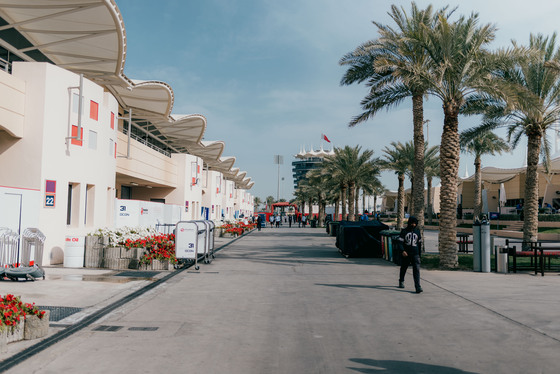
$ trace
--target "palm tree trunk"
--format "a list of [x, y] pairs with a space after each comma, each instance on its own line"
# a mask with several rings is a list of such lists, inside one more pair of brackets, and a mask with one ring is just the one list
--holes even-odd
[[366, 207], [366, 195], [365, 190], [362, 189], [362, 213], [365, 213]]
[[428, 177], [427, 178], [427, 199], [428, 203], [427, 208], [428, 218], [428, 222], [431, 226], [432, 223], [433, 215], [433, 209], [431, 192], [432, 188], [432, 177], [430, 176]]
[[346, 220], [347, 219], [346, 214], [346, 193], [347, 189], [345, 184], [341, 188], [341, 200], [342, 206], [341, 208], [342, 220]]
[[[313, 209], [313, 201], [312, 197], [309, 197], [308, 202], [309, 211], [308, 220], [312, 219]], [[309, 221], [308, 223], [310, 224]]]
[[440, 156], [441, 183], [439, 233], [438, 243], [440, 255], [440, 268], [456, 268], [458, 264], [456, 237], [456, 232], [457, 217], [456, 213], [457, 201], [457, 189], [460, 147], [459, 143], [458, 124], [458, 105], [453, 103], [444, 103], [444, 126], [441, 139]]
[[398, 177], [399, 187], [398, 185], [397, 207], [397, 230], [401, 230], [404, 226], [403, 222], [404, 220], [404, 202], [405, 198], [404, 187], [404, 182], [405, 178], [404, 174], [399, 174]]
[[479, 154], [475, 158], [474, 167], [475, 165], [475, 175], [474, 198], [474, 215], [473, 213], [474, 218], [480, 217], [480, 215], [482, 212], [482, 189], [481, 166], [481, 160]]
[[359, 214], [358, 205], [359, 207], [358, 201], [359, 203], [359, 189], [356, 185], [355, 190], [355, 199], [354, 214], [355, 220], [358, 220]]
[[410, 210], [418, 220], [418, 226], [423, 229], [424, 223], [424, 158], [425, 148], [423, 130], [423, 126], [424, 122], [423, 117], [423, 94], [416, 94], [412, 96], [413, 106], [413, 120], [414, 152], [414, 165], [412, 186], [413, 198], [413, 210]]
[[538, 130], [528, 134], [527, 157], [527, 164], [526, 179], [524, 203], [523, 208], [524, 214], [523, 237], [523, 242], [534, 242], [538, 240], [538, 173], [537, 169], [541, 147], [542, 138]]
[[318, 210], [319, 208], [318, 215], [318, 227], [322, 227], [323, 226], [324, 218], [324, 205], [323, 200], [321, 194], [319, 194], [318, 197]]
[[349, 216], [348, 220], [351, 221], [355, 221], [354, 217], [355, 199], [355, 184], [352, 182], [348, 184], [349, 198], [348, 197], [349, 203]]
[[339, 203], [339, 199], [338, 199], [334, 201], [335, 207], [333, 221], [338, 221], [339, 211], [340, 213]]

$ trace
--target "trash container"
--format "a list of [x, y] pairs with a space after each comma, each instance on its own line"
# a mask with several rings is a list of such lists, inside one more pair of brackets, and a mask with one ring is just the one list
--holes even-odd
[[489, 222], [484, 218], [480, 221], [476, 220], [473, 226], [473, 270], [476, 272], [490, 272], [491, 265], [490, 254], [491, 249], [490, 228]]
[[508, 273], [508, 253], [509, 251], [507, 247], [503, 246], [496, 246], [496, 268], [498, 273]]
[[65, 240], [64, 259], [63, 267], [84, 267], [85, 255], [85, 236], [66, 236]]

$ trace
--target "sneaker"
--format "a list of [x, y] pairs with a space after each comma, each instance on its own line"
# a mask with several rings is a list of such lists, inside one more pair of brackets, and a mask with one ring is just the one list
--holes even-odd
[[420, 293], [424, 291], [423, 290], [421, 287], [417, 287], [416, 289], [416, 293]]
[[404, 283], [405, 282], [399, 281], [399, 285], [398, 288], [405, 288]]

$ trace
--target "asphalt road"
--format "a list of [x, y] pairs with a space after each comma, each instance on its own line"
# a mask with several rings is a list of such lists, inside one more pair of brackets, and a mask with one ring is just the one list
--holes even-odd
[[558, 295], [559, 275], [536, 277], [526, 274], [478, 274], [466, 272], [422, 271], [424, 294], [415, 294], [411, 274], [407, 275], [405, 290], [397, 288], [398, 268], [382, 259], [344, 259], [334, 247], [334, 239], [319, 229], [268, 228], [244, 237], [222, 250], [210, 265], [202, 265], [199, 271], [186, 271], [107, 316], [103, 319], [11, 369], [10, 373], [218, 373], [244, 374], [257, 373], [558, 373], [560, 366], [560, 317]]

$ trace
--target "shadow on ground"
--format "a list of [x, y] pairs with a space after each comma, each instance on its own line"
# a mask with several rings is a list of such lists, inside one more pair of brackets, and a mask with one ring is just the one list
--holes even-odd
[[390, 374], [413, 373], [447, 374], [468, 374], [474, 372], [469, 372], [458, 369], [445, 366], [427, 364], [415, 362], [387, 360], [380, 360], [356, 358], [350, 358], [351, 362], [367, 366], [363, 368], [357, 367], [348, 367], [348, 369], [361, 373], [379, 373]]

